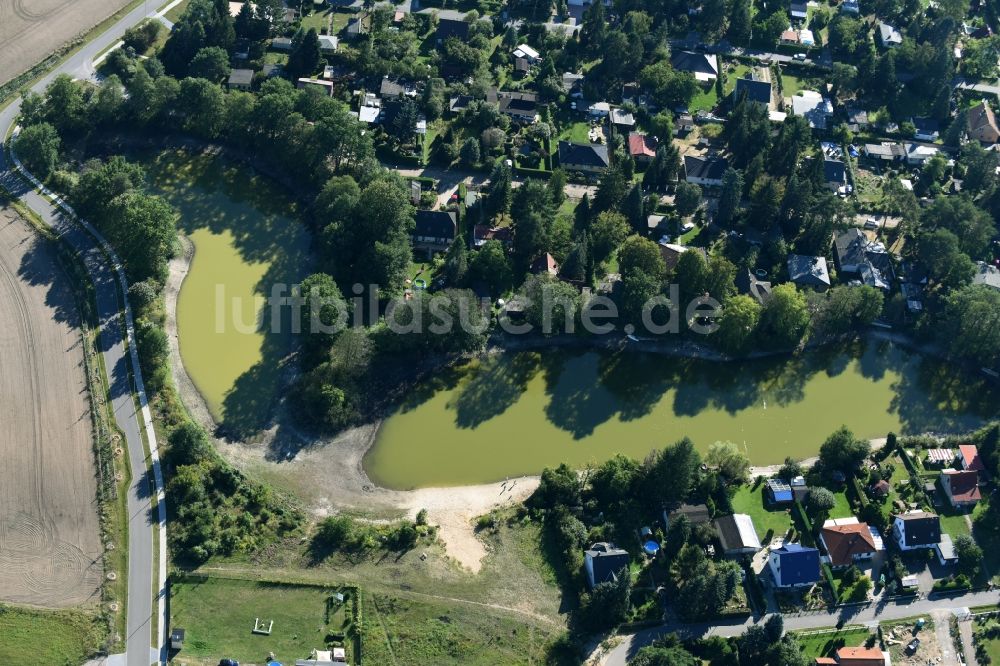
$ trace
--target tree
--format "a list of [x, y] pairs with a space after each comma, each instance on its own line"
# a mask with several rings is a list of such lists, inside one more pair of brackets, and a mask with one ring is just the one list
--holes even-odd
[[530, 275], [522, 286], [522, 292], [528, 301], [525, 312], [526, 319], [535, 329], [547, 334], [567, 332], [575, 323], [580, 305], [580, 296], [575, 287], [571, 285], [553, 278], [547, 274]]
[[778, 472], [778, 477], [788, 482], [789, 482], [796, 477], [802, 475], [803, 471], [802, 465], [797, 461], [790, 457], [786, 457], [784, 462]]
[[969, 285], [947, 294], [937, 330], [937, 334], [940, 341], [963, 356], [985, 367], [994, 367], [1000, 359], [1000, 292], [985, 285]]
[[225, 96], [220, 87], [205, 79], [187, 78], [180, 83], [180, 92], [177, 102], [178, 110], [185, 116], [184, 125], [185, 130], [207, 139], [216, 138], [224, 125], [226, 108], [225, 103]]
[[176, 233], [175, 220], [176, 214], [172, 207], [159, 197], [131, 191], [115, 197], [108, 206], [106, 218], [93, 221], [101, 229], [124, 263], [130, 281], [135, 282], [153, 278], [161, 282], [165, 279], [167, 271], [167, 260], [172, 256]]
[[632, 585], [631, 576], [627, 569], [623, 569], [613, 581], [602, 582], [595, 586], [592, 592], [584, 596], [581, 606], [577, 611], [577, 618], [581, 625], [592, 632], [609, 629], [625, 621], [628, 615]]
[[145, 176], [141, 166], [129, 162], [121, 156], [112, 156], [108, 161], [103, 163], [98, 160], [90, 160], [84, 163], [80, 176], [70, 196], [71, 203], [78, 214], [87, 219], [94, 218], [103, 219], [113, 198], [142, 186]]
[[717, 343], [725, 352], [736, 355], [744, 353], [749, 350], [761, 315], [762, 308], [760, 304], [750, 296], [740, 295], [727, 300], [718, 323], [720, 327], [714, 335]]
[[649, 126], [651, 134], [660, 142], [666, 144], [673, 140], [674, 129], [674, 125], [671, 113], [666, 110], [659, 112], [650, 119]]
[[958, 557], [958, 566], [961, 573], [973, 579], [977, 577], [981, 569], [983, 557], [983, 552], [970, 535], [962, 534], [956, 537], [954, 542], [955, 552]]
[[553, 206], [560, 207], [566, 198], [566, 194], [565, 190], [568, 180], [568, 176], [565, 170], [561, 168], [557, 168], [553, 170], [548, 182], [548, 188], [552, 196]]
[[730, 228], [738, 212], [743, 190], [743, 181], [740, 173], [731, 167], [724, 172], [715, 221], [724, 228]]
[[955, 234], [959, 241], [960, 248], [968, 255], [975, 257], [984, 255], [991, 239], [996, 235], [996, 226], [988, 213], [976, 205], [968, 195], [963, 193], [961, 195], [935, 198], [930, 206], [925, 209], [921, 217], [921, 226], [928, 229], [944, 228]]
[[498, 161], [492, 170], [487, 194], [483, 202], [484, 213], [488, 220], [500, 215], [504, 215], [509, 212], [512, 202], [512, 171], [505, 161]]
[[630, 233], [630, 227], [624, 215], [609, 211], [604, 211], [598, 215], [591, 229], [591, 244], [592, 258], [595, 264], [603, 263], [624, 241]]
[[762, 309], [759, 327], [759, 339], [768, 343], [771, 347], [780, 349], [796, 346], [804, 336], [809, 323], [810, 317], [806, 300], [793, 284], [785, 283], [774, 288]]
[[197, 464], [202, 461], [209, 459], [215, 454], [203, 429], [192, 421], [185, 421], [171, 432], [168, 439], [169, 443], [167, 458], [171, 464], [175, 466]]
[[540, 476], [539, 485], [526, 502], [530, 506], [541, 509], [552, 509], [558, 507], [565, 507], [572, 508], [580, 506], [582, 501], [582, 484], [577, 473], [564, 463], [555, 468], [545, 468]]
[[675, 200], [675, 205], [679, 214], [684, 217], [688, 216], [693, 214], [701, 204], [702, 196], [701, 188], [696, 184], [689, 183], [685, 181], [677, 185]]
[[81, 134], [88, 126], [87, 109], [81, 85], [74, 81], [68, 74], [59, 74], [45, 90], [44, 113], [44, 120], [56, 129], [60, 136], [64, 139]]
[[460, 160], [467, 166], [474, 166], [480, 161], [480, 143], [478, 139], [474, 137], [468, 137], [462, 145], [460, 151]]
[[750, 461], [747, 455], [733, 442], [720, 442], [710, 445], [705, 461], [709, 465], [717, 468], [720, 474], [731, 483], [736, 484], [745, 482], [749, 479]]
[[687, 437], [654, 453], [646, 463], [646, 474], [644, 480], [644, 496], [662, 506], [672, 506], [687, 500], [699, 472], [701, 460], [691, 440]]
[[884, 300], [882, 293], [874, 287], [864, 285], [860, 286], [838, 286], [828, 291], [816, 315], [816, 328], [830, 335], [838, 335], [854, 329], [862, 329], [870, 325], [881, 314]]
[[623, 276], [642, 274], [646, 275], [658, 282], [662, 280], [666, 271], [665, 263], [657, 245], [648, 239], [634, 235], [626, 238], [620, 247], [618, 257], [619, 269]]
[[302, 301], [300, 330], [303, 337], [306, 365], [311, 366], [327, 352], [340, 331], [347, 326], [348, 305], [332, 276], [324, 273], [314, 273], [304, 279], [300, 287], [300, 293]]
[[921, 231], [916, 235], [913, 254], [919, 263], [927, 272], [930, 278], [948, 290], [957, 290], [971, 281], [975, 271], [975, 265], [968, 256], [961, 250], [958, 237], [948, 229], [937, 229], [933, 231]]
[[219, 83], [228, 77], [231, 71], [228, 54], [222, 49], [218, 47], [206, 47], [199, 50], [190, 64], [188, 70], [190, 76], [206, 79], [214, 83]]
[[836, 504], [836, 498], [830, 490], [822, 487], [815, 487], [810, 490], [806, 503], [810, 513], [814, 516], [825, 513], [832, 509]]
[[141, 23], [126, 30], [122, 39], [125, 47], [134, 50], [138, 55], [146, 52], [152, 44], [156, 42], [163, 27], [158, 20], [153, 20], [147, 19]]
[[59, 135], [54, 127], [47, 123], [41, 123], [23, 128], [14, 143], [14, 151], [27, 169], [40, 179], [45, 180], [55, 168], [58, 161], [59, 151], [61, 142]]
[[505, 248], [499, 240], [489, 240], [473, 253], [469, 266], [469, 273], [470, 283], [482, 282], [492, 295], [498, 295], [509, 289], [513, 279], [510, 265]]
[[317, 33], [313, 27], [306, 32], [299, 30], [293, 38], [291, 48], [285, 69], [292, 80], [310, 76], [319, 69], [322, 56]]
[[702, 661], [686, 650], [680, 643], [675, 634], [671, 634], [666, 637], [657, 640], [651, 645], [641, 648], [629, 662], [629, 666], [700, 666]]
[[819, 461], [825, 469], [840, 471], [846, 474], [858, 469], [871, 452], [870, 442], [858, 439], [854, 435], [846, 426], [842, 427], [828, 437], [821, 446], [819, 456]]

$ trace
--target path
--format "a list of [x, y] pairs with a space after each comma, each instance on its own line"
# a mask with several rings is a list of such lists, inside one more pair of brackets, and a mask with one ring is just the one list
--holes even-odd
[[935, 637], [945, 664], [952, 663], [958, 663], [958, 660], [953, 639], [950, 633], [950, 621], [954, 615], [949, 610], [943, 609], [937, 609], [931, 612], [934, 627]]
[[[165, 646], [166, 546], [165, 500], [155, 436], [136, 355], [131, 314], [127, 301], [119, 298], [124, 292], [124, 275], [118, 262], [111, 264], [92, 234], [76, 223], [55, 201], [29, 186], [13, 172], [14, 167], [5, 151], [0, 151], [0, 184], [35, 213], [81, 256], [93, 282], [100, 330], [98, 343], [107, 371], [114, 417], [127, 442], [132, 475], [127, 501], [129, 528], [129, 557], [126, 650], [123, 661], [128, 666], [147, 666], [156, 661], [165, 661], [166, 655], [160, 648]], [[140, 5], [70, 56], [31, 87], [33, 91], [42, 92], [56, 75], [65, 74], [78, 78], [90, 78], [95, 57], [122, 38], [126, 29], [153, 15]], [[20, 97], [0, 111], [0, 135], [6, 137], [15, 123], [20, 109]], [[150, 480], [155, 481], [158, 524], [153, 523]], [[153, 607], [154, 557], [159, 559], [156, 571], [157, 609]], [[143, 429], [151, 452], [147, 457], [142, 436]], [[158, 530], [158, 550], [154, 556], [154, 529]], [[153, 623], [158, 627], [153, 648]], [[141, 409], [137, 409], [135, 395], [139, 398]]]
[[[946, 611], [950, 614], [955, 608], [1000, 604], [1000, 592], [994, 591], [969, 593], [951, 597], [930, 595], [934, 598], [925, 598], [914, 601], [898, 603], [884, 602], [851, 606], [796, 615], [787, 614], [783, 615], [785, 631], [793, 631], [833, 627], [839, 624], [868, 624], [924, 615], [931, 615], [936, 611]], [[716, 635], [726, 637], [741, 635], [751, 625], [766, 621], [769, 615], [758, 619], [723, 621], [713, 623], [667, 624], [623, 636], [621, 643], [603, 657], [599, 663], [603, 666], [625, 666], [637, 651], [666, 633], [675, 632], [685, 636], [700, 637]]]
[[973, 631], [974, 621], [966, 619], [964, 620], [959, 620], [958, 624], [964, 659], [966, 666], [980, 666], [976, 656], [975, 644], [973, 638]]

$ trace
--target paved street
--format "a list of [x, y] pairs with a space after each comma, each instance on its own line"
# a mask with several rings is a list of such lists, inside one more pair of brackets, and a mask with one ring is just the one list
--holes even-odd
[[[0, 151], [0, 183], [32, 210], [82, 257], [94, 284], [100, 331], [98, 346], [107, 369], [114, 417], [126, 439], [131, 466], [132, 482], [127, 499], [129, 530], [129, 558], [126, 651], [124, 662], [129, 666], [146, 666], [161, 659], [160, 648], [154, 648], [153, 624], [159, 619], [156, 646], [163, 645], [166, 563], [165, 512], [156, 441], [140, 375], [133, 378], [126, 355], [131, 355], [132, 367], [139, 372], [134, 342], [126, 348], [126, 337], [131, 338], [131, 314], [122, 322], [123, 303], [119, 299], [118, 268], [109, 264], [93, 236], [71, 220], [47, 198], [29, 187], [11, 171], [12, 167], [4, 151]], [[31, 88], [40, 93], [56, 75], [65, 73], [77, 78], [89, 78], [93, 70], [92, 62], [96, 55], [121, 39], [126, 29], [146, 18], [148, 9], [140, 5], [99, 36], [85, 45]], [[0, 111], [0, 131], [5, 136], [16, 120], [20, 107], [19, 98]], [[157, 575], [158, 603], [153, 605], [154, 574], [153, 529], [160, 531]], [[139, 429], [144, 429], [152, 452], [152, 460], [147, 459]], [[151, 500], [155, 497], [159, 505], [160, 524], [154, 526]], [[159, 492], [153, 493], [147, 466], [151, 464]], [[137, 409], [133, 388], [141, 400], [141, 411]]]
[[[785, 631], [792, 631], [833, 627], [839, 623], [864, 625], [919, 615], [931, 615], [933, 611], [945, 611], [950, 612], [954, 609], [1000, 603], [1000, 591], [987, 591], [948, 597], [938, 596], [900, 603], [884, 602], [839, 608], [835, 610], [784, 616]], [[628, 660], [642, 647], [649, 644], [666, 633], [675, 632], [681, 635], [694, 637], [718, 635], [727, 637], [740, 635], [752, 624], [765, 621], [768, 616], [756, 620], [687, 624], [668, 624], [627, 635], [621, 643], [601, 660], [602, 666], [625, 666]]]

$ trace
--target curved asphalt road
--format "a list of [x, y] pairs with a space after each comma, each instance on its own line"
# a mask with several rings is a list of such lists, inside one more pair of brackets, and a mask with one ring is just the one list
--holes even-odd
[[[78, 252], [87, 267], [94, 285], [100, 329], [98, 345], [107, 369], [114, 416], [127, 441], [132, 477], [127, 501], [129, 528], [129, 555], [126, 654], [112, 657], [111, 662], [128, 666], [149, 666], [154, 662], [165, 662], [166, 531], [163, 486], [154, 431], [135, 352], [131, 312], [122, 295], [125, 284], [124, 274], [91, 232], [83, 229], [51, 198], [28, 186], [11, 171], [15, 168], [5, 151], [0, 151], [0, 183], [32, 210]], [[138, 23], [147, 16], [147, 8], [140, 5], [99, 36], [85, 45], [36, 84], [31, 90], [42, 91], [55, 75], [65, 73], [77, 78], [89, 78], [93, 71], [92, 61], [97, 54], [120, 39], [127, 28]], [[20, 103], [18, 99], [0, 111], [0, 138], [7, 136], [19, 113]], [[154, 571], [154, 529], [159, 531], [158, 565]], [[150, 449], [148, 460], [139, 430], [144, 429]], [[159, 509], [156, 524], [152, 511], [154, 497]], [[154, 609], [154, 573], [157, 602]], [[136, 407], [136, 394], [142, 409]], [[127, 355], [131, 355], [131, 374]]]

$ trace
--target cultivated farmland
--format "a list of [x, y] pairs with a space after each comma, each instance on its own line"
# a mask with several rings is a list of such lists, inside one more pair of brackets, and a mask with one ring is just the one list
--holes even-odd
[[0, 601], [59, 608], [96, 601], [102, 573], [92, 436], [77, 310], [64, 273], [59, 269], [52, 249], [14, 211], [0, 208], [0, 404], [4, 407], [0, 422], [0, 569]]
[[5, 83], [42, 60], [49, 54], [78, 35], [87, 31], [127, 4], [129, 0], [0, 0], [0, 84]]

